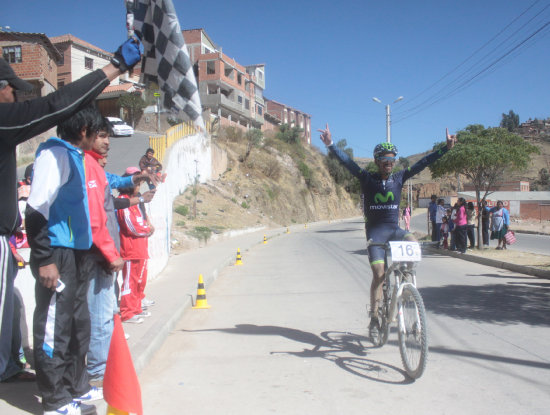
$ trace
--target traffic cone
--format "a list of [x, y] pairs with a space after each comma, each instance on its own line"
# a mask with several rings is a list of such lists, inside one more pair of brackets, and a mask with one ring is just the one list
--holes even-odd
[[240, 250], [238, 247], [236, 261], [235, 265], [243, 265], [240, 252]]
[[119, 314], [114, 316], [114, 326], [104, 375], [103, 388], [104, 400], [108, 403], [107, 415], [123, 415], [132, 414], [143, 415], [140, 385], [137, 376], [132, 360], [129, 348], [125, 338]]
[[267, 244], [266, 234], [265, 236], [264, 234], [264, 237], [263, 244]]
[[288, 226], [286, 229], [286, 233], [289, 234], [290, 232]]
[[194, 309], [206, 309], [210, 308], [210, 305], [208, 305], [206, 297], [206, 293], [204, 287], [203, 277], [202, 274], [199, 274], [199, 277], [197, 293], [196, 299], [195, 306], [191, 307]]
[[307, 223], [305, 223], [304, 226], [305, 229], [307, 229]]

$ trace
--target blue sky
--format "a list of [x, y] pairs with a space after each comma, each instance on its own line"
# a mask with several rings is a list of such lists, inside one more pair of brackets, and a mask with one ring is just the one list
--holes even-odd
[[[452, 132], [474, 123], [497, 127], [503, 114], [513, 109], [521, 119], [550, 117], [550, 24], [550, 2], [540, 0], [466, 0], [458, 1], [438, 0], [395, 0], [390, 2], [366, 0], [267, 2], [244, 0], [236, 3], [223, 0], [197, 1], [174, 0], [182, 29], [204, 28], [213, 41], [228, 55], [244, 65], [266, 63], [266, 85], [265, 96], [312, 114], [312, 129], [322, 128], [328, 121], [335, 140], [345, 138], [357, 157], [369, 157], [375, 144], [385, 140], [385, 104], [391, 104], [392, 122], [392, 142], [400, 148], [400, 155], [406, 156], [430, 149], [434, 142], [443, 140], [446, 126]], [[45, 1], [17, 0], [2, 8], [0, 27], [10, 26], [13, 31], [46, 33], [49, 37], [70, 33], [111, 52], [125, 39], [125, 12], [123, 0], [65, 0]], [[316, 132], [312, 138], [313, 144], [323, 147]], [[373, 102], [371, 97], [378, 97], [384, 105]], [[396, 104], [391, 103], [400, 96], [405, 98]]]

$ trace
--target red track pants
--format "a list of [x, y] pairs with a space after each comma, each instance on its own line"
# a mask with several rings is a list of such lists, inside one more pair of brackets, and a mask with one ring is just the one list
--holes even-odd
[[147, 259], [139, 259], [135, 260], [126, 260], [122, 271], [123, 275], [123, 282], [121, 292], [120, 308], [121, 318], [122, 321], [128, 320], [135, 315], [142, 313], [141, 301], [145, 296], [144, 292], [147, 280]]

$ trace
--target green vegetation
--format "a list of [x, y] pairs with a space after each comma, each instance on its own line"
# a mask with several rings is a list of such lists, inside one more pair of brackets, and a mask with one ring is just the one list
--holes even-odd
[[250, 207], [249, 203], [248, 205], [244, 200], [241, 204], [241, 207], [245, 209], [249, 209]]
[[140, 93], [128, 93], [121, 96], [120, 97], [117, 102], [118, 106], [127, 110], [132, 126], [135, 126], [135, 122], [141, 115], [143, 111], [147, 104], [142, 98]]
[[187, 216], [189, 213], [189, 209], [188, 207], [183, 205], [180, 205], [175, 208], [175, 212], [183, 216]]
[[204, 226], [197, 226], [192, 230], [188, 232], [188, 236], [189, 235], [199, 240], [204, 240], [205, 244], [207, 243], [207, 242], [210, 238], [212, 234], [212, 230], [208, 227]]
[[510, 110], [508, 114], [502, 114], [502, 119], [500, 125], [501, 128], [504, 128], [511, 132], [518, 128], [520, 124], [519, 117], [519, 115], [513, 112], [515, 111], [511, 110]]

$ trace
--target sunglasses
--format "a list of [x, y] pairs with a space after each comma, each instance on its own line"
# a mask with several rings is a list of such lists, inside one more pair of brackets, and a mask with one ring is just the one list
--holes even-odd
[[8, 86], [9, 84], [9, 82], [5, 80], [0, 80], [0, 90], [1, 90]]
[[396, 161], [396, 157], [382, 156], [378, 157], [377, 156], [377, 160], [384, 162], [394, 162]]

